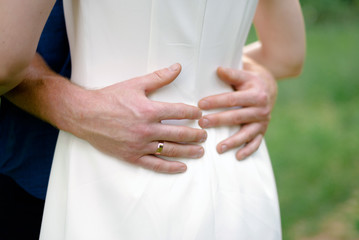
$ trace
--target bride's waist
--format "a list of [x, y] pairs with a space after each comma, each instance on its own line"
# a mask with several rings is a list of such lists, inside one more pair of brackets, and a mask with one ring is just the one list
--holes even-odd
[[[193, 105], [197, 105], [199, 100], [206, 97], [223, 93], [232, 92], [233, 90], [231, 86], [226, 84], [215, 77], [195, 77], [187, 78], [180, 76], [176, 79], [167, 85], [157, 89], [147, 96], [150, 100], [173, 103], [183, 103]], [[90, 75], [86, 74], [83, 76], [73, 75], [71, 81], [87, 89], [99, 89], [125, 81], [126, 79], [122, 79], [118, 77], [109, 76], [93, 77], [97, 75]], [[140, 88], [143, 86], [133, 85]]]

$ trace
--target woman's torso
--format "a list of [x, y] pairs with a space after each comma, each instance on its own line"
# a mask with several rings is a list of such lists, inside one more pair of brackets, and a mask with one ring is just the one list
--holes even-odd
[[200, 98], [221, 92], [231, 91], [230, 87], [219, 80], [215, 72], [217, 67], [222, 66], [239, 68], [242, 51], [257, 3], [257, 0], [183, 0], [179, 1], [171, 0], [138, 0], [134, 1], [122, 0], [117, 1], [107, 0], [77, 0], [73, 1], [65, 1], [65, 11], [73, 63], [72, 81], [89, 88], [98, 88], [139, 76], [170, 65], [177, 62], [182, 64], [182, 71], [179, 77], [173, 83], [151, 96], [157, 100], [195, 104]]

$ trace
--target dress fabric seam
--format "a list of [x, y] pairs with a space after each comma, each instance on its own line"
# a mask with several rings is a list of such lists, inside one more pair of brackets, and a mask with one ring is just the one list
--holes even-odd
[[153, 29], [154, 15], [154, 1], [157, 1], [155, 0], [151, 0], [150, 20], [149, 27], [150, 27], [149, 34], [149, 40], [147, 54], [147, 73], [149, 73], [151, 69], [149, 69], [151, 65], [151, 59], [154, 57], [152, 57], [153, 37]]
[[[208, 0], [204, 0], [203, 4], [204, 2], [203, 16], [201, 20], [201, 22], [198, 27], [201, 31], [200, 30], [199, 38], [197, 44], [198, 45], [197, 49], [195, 56], [195, 61], [194, 61], [196, 65], [195, 75], [195, 79], [196, 81], [199, 77], [199, 72], [198, 70], [200, 66], [200, 62], [202, 46], [203, 37], [205, 28], [204, 29], [206, 14], [207, 10], [207, 6]], [[216, 210], [215, 203], [215, 192], [213, 179], [209, 178], [211, 188], [212, 196], [212, 209], [214, 216], [213, 218], [214, 234], [216, 236], [216, 218], [215, 214], [216, 214], [215, 208]]]

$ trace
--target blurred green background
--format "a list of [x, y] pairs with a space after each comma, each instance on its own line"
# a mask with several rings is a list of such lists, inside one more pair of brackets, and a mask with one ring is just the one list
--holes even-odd
[[[283, 240], [341, 240], [359, 239], [359, 0], [301, 0], [306, 25], [307, 35], [307, 56], [303, 72], [300, 77], [279, 82], [279, 93], [276, 106], [272, 115], [272, 119], [266, 138], [276, 178], [281, 208], [283, 235]], [[254, 40], [255, 34], [251, 30], [250, 39]]]

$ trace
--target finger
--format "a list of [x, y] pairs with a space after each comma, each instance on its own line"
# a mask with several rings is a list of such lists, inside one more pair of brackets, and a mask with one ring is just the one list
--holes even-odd
[[222, 141], [217, 145], [217, 149], [218, 153], [223, 153], [231, 149], [237, 148], [252, 140], [257, 136], [261, 134], [265, 130], [263, 125], [258, 123], [254, 123], [250, 124], [247, 124], [242, 127], [239, 131], [230, 137]]
[[203, 128], [207, 128], [221, 126], [228, 126], [244, 124], [268, 120], [270, 115], [265, 111], [260, 108], [239, 108], [241, 109], [230, 110], [212, 114], [206, 115], [199, 120], [199, 125]]
[[[163, 142], [163, 148], [160, 154], [158, 155], [169, 157], [193, 158], [198, 158], [202, 157], [204, 153], [204, 149], [203, 147], [199, 145], [187, 144], [181, 144], [165, 141], [167, 142]], [[158, 147], [159, 142], [155, 141], [150, 144], [148, 150], [149, 148], [148, 154], [156, 154]]]
[[239, 106], [251, 106], [255, 105], [258, 101], [258, 97], [255, 93], [255, 91], [234, 91], [236, 92], [232, 92], [215, 95], [203, 98], [198, 102], [198, 106], [202, 109], [206, 110], [210, 109], [221, 108], [225, 108]]
[[172, 174], [185, 172], [187, 168], [185, 164], [177, 161], [171, 161], [165, 160], [154, 156], [148, 155], [146, 155], [141, 157], [137, 160], [136, 164], [142, 167], [156, 172], [165, 173], [170, 173]]
[[245, 145], [244, 147], [237, 151], [236, 156], [236, 157], [238, 160], [242, 160], [251, 155], [258, 150], [259, 147], [262, 141], [263, 137], [263, 135], [259, 134], [252, 140], [246, 144]]
[[146, 95], [174, 81], [179, 74], [181, 70], [181, 65], [177, 63], [170, 66], [171, 67], [161, 69], [154, 72], [141, 77], [140, 78], [140, 82], [138, 82], [139, 78], [133, 79], [137, 81], [136, 84], [137, 84], [145, 91]]
[[217, 74], [220, 79], [225, 82], [231, 85], [237, 86], [244, 83], [245, 82], [249, 81], [253, 77], [253, 73], [250, 73], [252, 72], [242, 70], [230, 68], [219, 67], [218, 69], [217, 67]]
[[181, 143], [198, 143], [203, 142], [207, 139], [207, 135], [206, 131], [202, 129], [198, 129], [185, 126], [172, 125], [168, 125], [159, 123], [159, 124], [153, 126], [152, 133], [153, 133], [151, 137], [153, 140], [160, 139], [166, 141]]
[[201, 118], [202, 114], [202, 111], [197, 107], [181, 103], [172, 103], [158, 102], [154, 102], [154, 106], [156, 109], [156, 120], [161, 121], [159, 120], [176, 119], [197, 119]]

